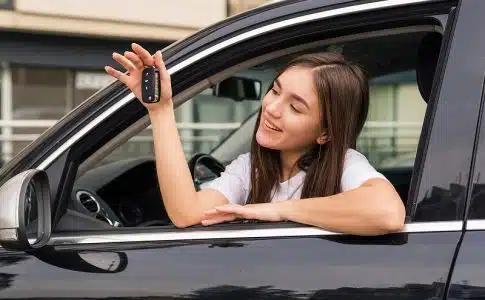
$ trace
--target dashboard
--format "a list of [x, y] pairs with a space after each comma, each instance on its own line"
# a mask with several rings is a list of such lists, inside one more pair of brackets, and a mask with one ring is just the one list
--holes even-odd
[[70, 208], [89, 215], [116, 227], [129, 227], [140, 226], [144, 224], [170, 224], [160, 193], [156, 171], [155, 161], [151, 158], [136, 158], [103, 165], [87, 172], [75, 182], [71, 197]]

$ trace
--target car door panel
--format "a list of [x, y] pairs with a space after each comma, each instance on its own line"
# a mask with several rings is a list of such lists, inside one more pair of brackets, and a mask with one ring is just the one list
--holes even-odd
[[[470, 99], [480, 99], [480, 105], [477, 109], [477, 113], [480, 113], [480, 119], [476, 122], [478, 129], [475, 139], [474, 148], [474, 157], [470, 162], [472, 173], [468, 181], [469, 189], [467, 196], [467, 205], [464, 213], [466, 217], [466, 232], [462, 238], [450, 281], [450, 287], [447, 299], [485, 299], [485, 257], [484, 253], [485, 229], [485, 209], [484, 184], [483, 173], [485, 169], [485, 141], [483, 113], [485, 102], [485, 80], [484, 76], [485, 68], [485, 40], [477, 39], [472, 35], [463, 33], [461, 37], [467, 36], [471, 41], [461, 44], [463, 53], [468, 52], [466, 62], [474, 63], [474, 67], [463, 73], [464, 79], [461, 83], [473, 81], [473, 95], [468, 98], [461, 98], [462, 105], [469, 105]], [[462, 32], [471, 28], [477, 28], [476, 26], [483, 23], [483, 14], [485, 10], [485, 2], [461, 1], [460, 14], [465, 18]]]
[[[483, 250], [485, 246], [485, 209], [484, 184], [483, 173], [485, 169], [485, 136], [483, 115], [485, 102], [485, 79], [482, 75], [481, 103], [480, 110], [481, 117], [478, 123], [479, 131], [476, 138], [474, 162], [472, 162], [473, 170], [473, 177], [471, 180], [471, 187], [467, 201], [466, 219], [466, 232], [461, 243], [460, 249], [452, 275], [448, 297], [450, 299], [480, 299], [485, 298], [485, 257]], [[484, 56], [482, 51], [480, 63], [479, 61], [477, 68], [481, 68], [482, 74], [485, 70]], [[473, 46], [484, 44], [483, 41], [477, 41]], [[484, 10], [485, 6], [481, 3]]]
[[[108, 253], [114, 251], [126, 254], [126, 268], [117, 272], [98, 273], [77, 271], [75, 267], [62, 265], [76, 247], [66, 247], [62, 250], [52, 251], [47, 255], [37, 254], [38, 258], [21, 254], [10, 255], [10, 262], [2, 267], [2, 274], [8, 281], [0, 292], [0, 299], [31, 297], [34, 290], [37, 298], [72, 297], [82, 299], [154, 297], [158, 299], [284, 299], [326, 299], [358, 299], [371, 296], [378, 299], [424, 299], [441, 296], [445, 283], [450, 263], [461, 231], [414, 233], [375, 238], [374, 242], [361, 238], [329, 235], [287, 238], [236, 239], [194, 242], [189, 241], [154, 242], [149, 245], [107, 246], [98, 245], [94, 248], [74, 251], [98, 253], [97, 260], [103, 260], [103, 252]], [[404, 243], [394, 244], [397, 239], [404, 239]]]
[[464, 236], [452, 275], [448, 297], [448, 299], [485, 299], [485, 262], [484, 264], [485, 256], [483, 250], [485, 246], [485, 234], [483, 230], [477, 231], [468, 230]]

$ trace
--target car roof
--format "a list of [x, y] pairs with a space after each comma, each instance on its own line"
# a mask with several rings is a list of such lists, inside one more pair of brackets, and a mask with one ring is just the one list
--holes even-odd
[[309, 11], [316, 11], [333, 6], [338, 6], [343, 4], [352, 2], [356, 4], [367, 1], [343, 0], [322, 0], [318, 1], [306, 0], [288, 0], [284, 1], [278, 1], [257, 7], [251, 10], [229, 17], [199, 31], [188, 37], [174, 43], [163, 49], [164, 55], [168, 64], [173, 63], [187, 55], [188, 53], [211, 46], [214, 42], [238, 32], [251, 30], [252, 28], [259, 27], [264, 24], [286, 19], [292, 16], [297, 16]]

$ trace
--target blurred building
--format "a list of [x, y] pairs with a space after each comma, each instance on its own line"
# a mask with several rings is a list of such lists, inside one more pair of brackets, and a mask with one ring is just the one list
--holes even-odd
[[[264, 0], [182, 0], [174, 1], [144, 0], [134, 5], [132, 1], [119, 0], [86, 1], [82, 0], [0, 0], [0, 7], [0, 137], [2, 160], [8, 160], [51, 124], [99, 89], [107, 85], [111, 79], [104, 74], [103, 67], [108, 64], [112, 65], [111, 52], [116, 51], [121, 52], [129, 49], [131, 42], [138, 42], [152, 51], [162, 48], [232, 14], [238, 13], [261, 4]], [[30, 123], [24, 120], [36, 120]]]

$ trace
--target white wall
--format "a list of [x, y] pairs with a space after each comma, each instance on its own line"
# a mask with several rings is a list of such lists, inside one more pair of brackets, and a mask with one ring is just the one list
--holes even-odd
[[52, 15], [80, 18], [93, 19], [108, 20], [120, 22], [128, 22], [141, 23], [153, 25], [166, 25], [182, 27], [197, 28], [205, 27], [226, 17], [226, 0], [144, 0], [136, 2], [125, 0], [103, 0], [99, 1], [87, 0], [16, 0], [15, 4], [15, 8], [18, 12]]

